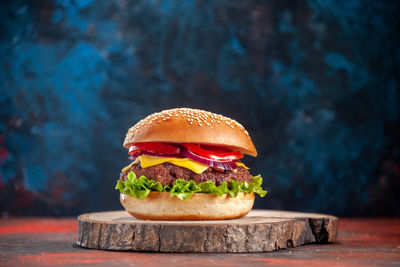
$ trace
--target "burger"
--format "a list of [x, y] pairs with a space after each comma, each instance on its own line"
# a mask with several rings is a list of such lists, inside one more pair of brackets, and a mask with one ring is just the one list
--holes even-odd
[[202, 110], [185, 108], [176, 108], [149, 115], [128, 130], [123, 146], [128, 149], [132, 162], [122, 170], [116, 188], [120, 193], [120, 199], [121, 203], [128, 213], [139, 219], [154, 220], [217, 220], [239, 218], [248, 214], [254, 203], [255, 193], [263, 197], [267, 194], [261, 187], [262, 179], [260, 175], [256, 176], [251, 175], [247, 166], [241, 162], [243, 155], [257, 156], [257, 152], [248, 133], [241, 124], [227, 117]]

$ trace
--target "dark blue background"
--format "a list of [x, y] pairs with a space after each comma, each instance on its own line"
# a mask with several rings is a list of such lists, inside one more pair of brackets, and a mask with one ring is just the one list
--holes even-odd
[[177, 1], [107, 1], [3, 1], [0, 5], [0, 209], [2, 215], [74, 215], [85, 212], [120, 208], [118, 193], [114, 188], [120, 169], [128, 163], [127, 152], [121, 145], [127, 129], [148, 114], [168, 108], [183, 107], [200, 108], [230, 116], [242, 123], [249, 132], [259, 152], [258, 158], [245, 158], [253, 174], [261, 173], [269, 193], [265, 199], [257, 199], [256, 207], [322, 212], [343, 216], [400, 215], [400, 153], [399, 92], [400, 60], [399, 3], [388, 1], [323, 0], [319, 1]]

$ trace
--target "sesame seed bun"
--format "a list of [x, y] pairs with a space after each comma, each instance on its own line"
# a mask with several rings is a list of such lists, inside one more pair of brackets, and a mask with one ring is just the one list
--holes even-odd
[[138, 219], [153, 220], [216, 220], [233, 219], [242, 217], [249, 213], [254, 203], [254, 193], [249, 194], [243, 193], [239, 193], [236, 198], [232, 198], [226, 194], [220, 197], [218, 195], [201, 193], [195, 193], [189, 200], [182, 200], [176, 197], [170, 197], [169, 193], [152, 191], [145, 199], [141, 200], [124, 194], [120, 194], [120, 200], [127, 212]]
[[226, 146], [243, 153], [253, 156], [257, 156], [257, 152], [254, 145], [251, 140], [248, 133], [241, 124], [227, 117], [202, 110], [185, 108], [176, 108], [152, 114], [148, 116], [129, 129], [124, 142], [124, 147], [128, 148], [135, 143], [144, 142], [192, 143]]

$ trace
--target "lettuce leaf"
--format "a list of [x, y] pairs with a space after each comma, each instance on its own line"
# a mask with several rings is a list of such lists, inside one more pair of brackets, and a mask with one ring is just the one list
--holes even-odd
[[236, 197], [240, 191], [249, 194], [253, 192], [263, 197], [266, 195], [267, 191], [263, 190], [261, 186], [262, 182], [262, 178], [260, 175], [256, 176], [252, 176], [254, 182], [240, 182], [232, 180], [230, 188], [227, 182], [224, 182], [218, 186], [212, 181], [208, 181], [198, 184], [191, 180], [187, 181], [182, 179], [177, 179], [173, 186], [164, 186], [159, 182], [151, 180], [144, 176], [137, 177], [133, 172], [130, 172], [127, 177], [127, 181], [118, 181], [115, 189], [121, 191], [119, 192], [140, 199], [144, 199], [149, 195], [150, 191], [169, 192], [171, 197], [175, 196], [183, 200], [191, 198], [194, 193], [205, 193], [214, 194], [221, 196], [228, 193], [232, 197]]

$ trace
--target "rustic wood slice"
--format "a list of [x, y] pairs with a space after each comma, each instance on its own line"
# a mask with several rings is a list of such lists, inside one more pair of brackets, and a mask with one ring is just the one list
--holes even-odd
[[258, 252], [271, 251], [313, 243], [324, 243], [335, 242], [336, 238], [338, 218], [333, 216], [323, 214], [268, 210], [252, 210], [248, 215], [240, 219], [216, 221], [153, 221], [139, 220], [131, 216], [125, 211], [114, 211], [83, 214], [78, 217], [79, 224], [77, 245], [84, 247], [96, 249], [165, 252]]

